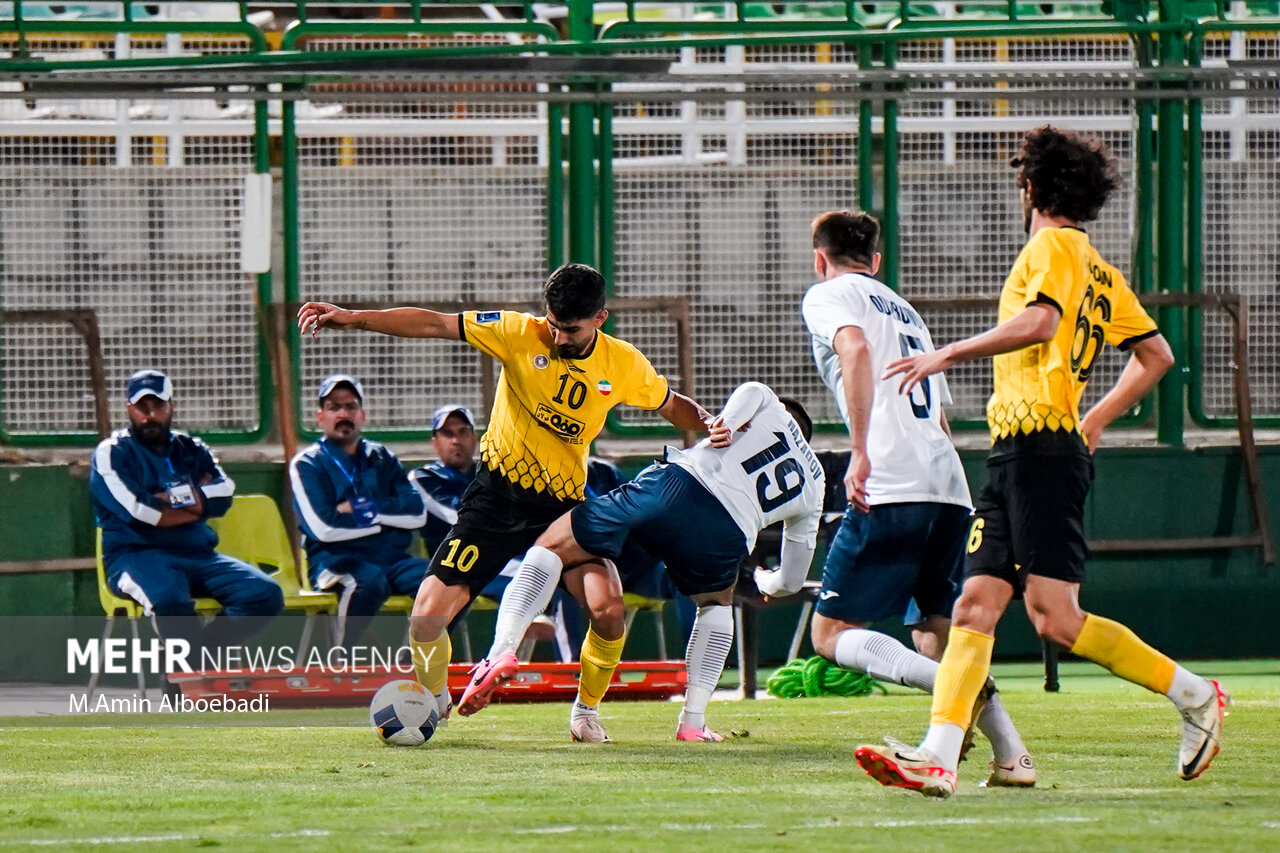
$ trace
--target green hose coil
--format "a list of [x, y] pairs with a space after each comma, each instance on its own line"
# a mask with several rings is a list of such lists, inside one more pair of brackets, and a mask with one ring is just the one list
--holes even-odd
[[831, 695], [842, 696], [863, 696], [879, 691], [882, 695], [888, 692], [878, 681], [866, 674], [848, 671], [816, 655], [806, 659], [797, 659], [778, 669], [767, 681], [767, 691], [778, 698], [811, 697]]

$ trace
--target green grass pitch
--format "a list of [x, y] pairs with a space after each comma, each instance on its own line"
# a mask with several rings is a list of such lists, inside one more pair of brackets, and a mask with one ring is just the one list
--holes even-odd
[[851, 749], [889, 733], [915, 740], [927, 722], [928, 698], [899, 689], [888, 696], [711, 703], [708, 721], [728, 738], [721, 744], [678, 744], [672, 740], [677, 704], [615, 702], [604, 713], [614, 744], [589, 746], [569, 743], [566, 705], [499, 705], [451, 725], [420, 750], [379, 745], [360, 710], [275, 712], [276, 725], [197, 725], [174, 715], [150, 716], [146, 725], [68, 725], [65, 717], [37, 727], [16, 719], [0, 720], [0, 850], [179, 850], [216, 847], [235, 850], [638, 851], [874, 850], [879, 851], [1280, 851], [1280, 663], [1239, 662], [1197, 665], [1196, 670], [1222, 678], [1237, 700], [1225, 725], [1225, 750], [1201, 780], [1182, 783], [1174, 772], [1180, 720], [1166, 701], [1084, 665], [1064, 665], [1061, 694], [1044, 694], [1034, 665], [996, 667], [1002, 693], [1038, 763], [1040, 783], [1034, 790], [980, 790], [990, 750], [981, 738], [961, 771], [961, 789], [943, 803], [876, 785], [852, 762]]

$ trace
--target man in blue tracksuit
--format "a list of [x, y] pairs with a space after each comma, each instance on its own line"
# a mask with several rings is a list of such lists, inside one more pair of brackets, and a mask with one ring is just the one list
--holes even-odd
[[[199, 648], [238, 644], [263, 626], [283, 608], [282, 589], [263, 572], [238, 560], [214, 552], [219, 538], [204, 519], [223, 516], [230, 506], [235, 486], [204, 442], [170, 427], [175, 409], [171, 379], [157, 370], [140, 370], [126, 384], [128, 427], [117, 431], [98, 445], [91, 460], [90, 486], [97, 524], [102, 530], [104, 565], [111, 590], [140, 603], [162, 637], [188, 639], [196, 653], [192, 660], [199, 661]], [[195, 614], [193, 597], [213, 597], [224, 608], [202, 631]]]
[[409, 477], [422, 496], [426, 507], [426, 522], [420, 532], [431, 554], [437, 549], [457, 519], [457, 509], [466, 490], [477, 477], [475, 454], [478, 444], [474, 419], [470, 411], [463, 406], [451, 404], [439, 407], [432, 415], [432, 443], [438, 457], [437, 461], [422, 466], [410, 472]]
[[426, 514], [421, 496], [411, 485], [396, 456], [384, 446], [360, 437], [365, 418], [363, 387], [349, 375], [331, 375], [320, 384], [317, 420], [324, 437], [291, 459], [289, 471], [312, 587], [338, 592], [337, 644], [350, 650], [390, 595], [415, 595], [428, 567], [428, 561], [407, 555], [413, 531], [422, 527]]

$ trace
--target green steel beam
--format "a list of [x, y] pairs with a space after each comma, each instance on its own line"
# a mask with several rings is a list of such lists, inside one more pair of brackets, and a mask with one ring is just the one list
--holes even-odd
[[560, 104], [550, 103], [547, 110], [548, 124], [547, 226], [548, 272], [565, 262], [565, 220], [566, 208], [563, 135], [563, 109]]
[[[1186, 101], [1168, 100], [1157, 104], [1157, 181], [1156, 281], [1158, 291], [1164, 293], [1185, 292], [1186, 288], [1186, 150], [1184, 122], [1186, 118]], [[1162, 378], [1157, 391], [1157, 440], [1179, 447], [1183, 441], [1187, 378], [1189, 374], [1187, 337], [1185, 323], [1186, 309], [1167, 305], [1158, 311], [1160, 329], [1171, 346], [1176, 361], [1175, 366]], [[1179, 38], [1161, 38], [1158, 45], [1160, 64], [1164, 69], [1184, 69], [1186, 57], [1186, 42]], [[1161, 20], [1181, 21], [1183, 16], [1183, 0], [1160, 0]]]
[[[568, 40], [545, 44], [457, 46], [366, 51], [355, 50], [327, 51], [319, 55], [295, 51], [188, 57], [154, 57], [114, 60], [22, 61], [8, 60], [0, 62], [0, 69], [7, 73], [36, 73], [54, 70], [90, 70], [115, 69], [136, 71], [200, 67], [214, 69], [225, 66], [279, 67], [286, 72], [295, 64], [313, 64], [319, 60], [334, 66], [384, 66], [393, 61], [432, 58], [492, 57], [513, 54], [568, 55], [593, 55], [632, 51], [674, 50], [682, 47], [707, 48], [734, 46], [809, 44], [815, 41], [860, 45], [894, 44], [904, 40], [932, 40], [948, 38], [1044, 37], [1057, 36], [1126, 36], [1167, 33], [1178, 37], [1187, 31], [1181, 23], [1120, 23], [1105, 21], [1070, 24], [1019, 24], [956, 21], [956, 25], [902, 26], [890, 31], [851, 31], [815, 30], [785, 35], [750, 35], [725, 37], [617, 40]], [[282, 82], [306, 84], [306, 67], [296, 71], [299, 78]], [[156, 25], [135, 24], [136, 31], [156, 32]], [[174, 24], [179, 32], [197, 32], [197, 26]], [[87, 29], [100, 32], [104, 30], [100, 22]], [[1170, 72], [1170, 80], [1178, 79], [1177, 69]]]
[[[568, 261], [595, 265], [597, 241], [596, 220], [596, 171], [594, 163], [596, 152], [595, 108], [590, 104], [577, 103], [569, 105], [568, 228]], [[570, 0], [568, 7], [568, 38], [588, 48], [594, 36], [592, 16], [593, 6], [591, 0]]]

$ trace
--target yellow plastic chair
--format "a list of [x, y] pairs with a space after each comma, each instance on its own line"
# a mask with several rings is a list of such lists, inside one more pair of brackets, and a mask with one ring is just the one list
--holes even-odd
[[258, 494], [236, 495], [227, 514], [220, 518], [209, 519], [209, 524], [219, 535], [218, 552], [241, 560], [260, 569], [279, 584], [284, 595], [284, 610], [306, 613], [306, 617], [297, 652], [297, 664], [302, 665], [311, 646], [315, 618], [322, 614], [330, 615], [336, 613], [338, 598], [332, 593], [315, 591], [301, 585], [292, 545], [276, 502], [269, 496]]
[[623, 599], [625, 610], [625, 626], [626, 636], [630, 635], [632, 626], [639, 612], [648, 612], [654, 615], [654, 625], [660, 660], [667, 660], [667, 649], [665, 633], [664, 612], [667, 600], [660, 598], [653, 598], [630, 592], [624, 592]]
[[[108, 584], [102, 548], [102, 529], [97, 527], [95, 539], [95, 558], [99, 600], [106, 617], [100, 648], [105, 648], [105, 642], [111, 638], [116, 618], [120, 615], [129, 620], [132, 637], [135, 641], [139, 640], [138, 622], [144, 615], [143, 605], [130, 598], [118, 596]], [[222, 608], [214, 598], [195, 598], [195, 610], [203, 616], [213, 616]], [[90, 704], [95, 697], [100, 679], [100, 672], [93, 672], [87, 690]], [[137, 675], [139, 688], [143, 699], [148, 698], [144, 672], [140, 667]]]

